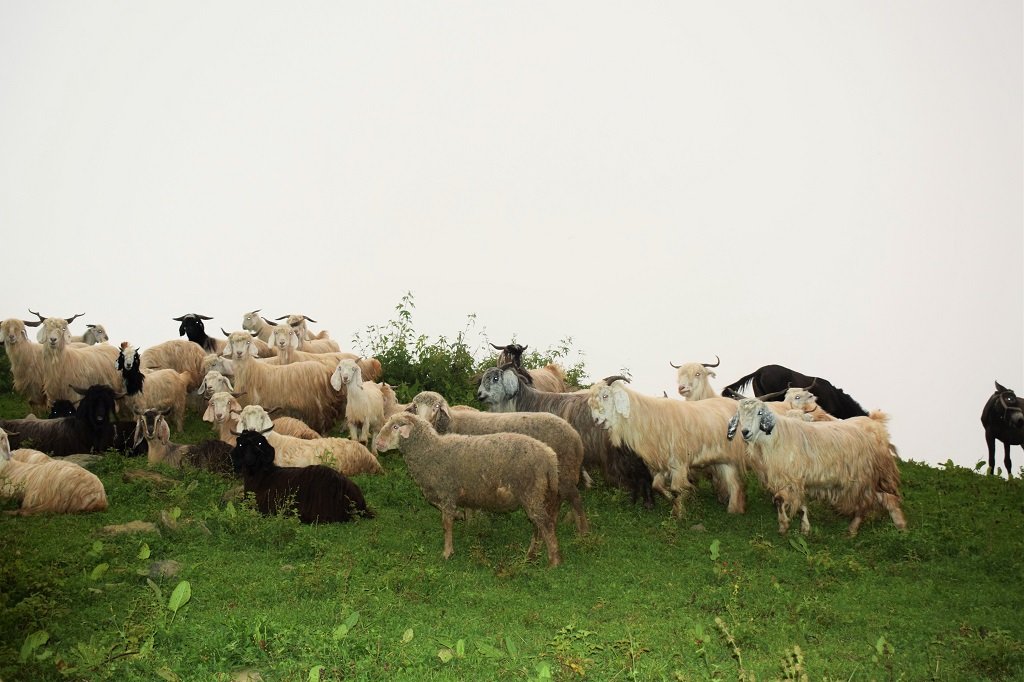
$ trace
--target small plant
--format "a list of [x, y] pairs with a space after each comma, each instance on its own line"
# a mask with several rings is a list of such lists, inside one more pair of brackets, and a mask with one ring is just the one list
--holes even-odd
[[174, 589], [168, 602], [167, 608], [172, 612], [172, 616], [171, 620], [173, 623], [174, 618], [179, 610], [191, 600], [191, 587], [189, 581], [181, 581]]

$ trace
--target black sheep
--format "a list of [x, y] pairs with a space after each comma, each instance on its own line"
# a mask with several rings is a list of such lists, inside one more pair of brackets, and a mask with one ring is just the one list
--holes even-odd
[[299, 467], [280, 467], [274, 464], [275, 450], [260, 432], [246, 430], [239, 435], [231, 457], [235, 470], [243, 475], [245, 493], [254, 493], [258, 510], [265, 515], [272, 515], [286, 509], [296, 512], [302, 523], [346, 522], [357, 516], [373, 519], [374, 513], [368, 509], [361, 490], [355, 483], [336, 470], [322, 465]]
[[9, 432], [17, 432], [17, 436], [11, 438], [11, 448], [32, 447], [53, 456], [105, 451], [113, 445], [115, 435], [111, 421], [116, 399], [124, 396], [108, 386], [96, 384], [86, 389], [70, 387], [83, 396], [78, 404], [75, 416], [51, 419], [24, 419], [0, 420], [0, 427]]

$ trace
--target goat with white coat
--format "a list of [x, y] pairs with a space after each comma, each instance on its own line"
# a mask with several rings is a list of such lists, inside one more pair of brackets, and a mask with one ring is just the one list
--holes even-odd
[[384, 422], [384, 400], [380, 385], [373, 382], [363, 380], [361, 368], [355, 360], [343, 359], [337, 365], [330, 379], [331, 386], [337, 391], [347, 393], [345, 415], [348, 426], [349, 437], [369, 446], [370, 438]]

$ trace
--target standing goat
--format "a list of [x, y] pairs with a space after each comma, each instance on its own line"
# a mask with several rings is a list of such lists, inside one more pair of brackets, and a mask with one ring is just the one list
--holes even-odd
[[191, 379], [191, 374], [171, 369], [150, 370], [144, 372], [141, 368], [140, 355], [138, 350], [124, 341], [120, 346], [115, 367], [121, 372], [126, 394], [125, 401], [135, 415], [150, 409], [171, 413], [177, 432], [184, 428], [186, 405]]
[[342, 359], [337, 365], [330, 379], [331, 386], [337, 391], [345, 391], [347, 395], [345, 415], [348, 426], [349, 437], [368, 446], [371, 435], [379, 429], [384, 420], [384, 400], [380, 385], [373, 382], [363, 380], [360, 366], [353, 359]]
[[105, 385], [121, 392], [123, 383], [115, 365], [119, 350], [106, 343], [93, 346], [71, 346], [69, 325], [79, 314], [70, 318], [44, 317], [31, 310], [40, 320], [34, 323], [25, 322], [30, 326], [41, 326], [37, 334], [37, 339], [43, 346], [43, 388], [49, 402], [61, 399], [73, 400], [77, 397], [68, 389], [71, 384], [80, 386]]
[[492, 347], [500, 351], [496, 364], [499, 367], [509, 364], [529, 375], [532, 386], [538, 390], [553, 392], [565, 392], [569, 390], [564, 371], [557, 363], [550, 363], [540, 368], [525, 370], [522, 365], [522, 356], [528, 346], [513, 343], [502, 346], [491, 343]]
[[35, 327], [35, 323], [13, 318], [9, 318], [0, 323], [0, 340], [8, 357], [15, 391], [26, 399], [31, 410], [37, 414], [47, 413], [47, 398], [43, 388], [43, 346], [29, 339], [27, 332], [27, 324]]
[[1008, 478], [1013, 478], [1010, 454], [1011, 445], [1024, 445], [1024, 415], [1020, 398], [1013, 391], [995, 382], [995, 392], [989, 397], [983, 409], [981, 417], [988, 453], [988, 475], [992, 475], [995, 467], [995, 440], [1002, 441], [1004, 448], [1004, 463]]
[[811, 530], [805, 498], [815, 498], [826, 502], [841, 515], [852, 518], [848, 531], [853, 537], [865, 518], [879, 511], [887, 511], [898, 530], [906, 528], [906, 521], [900, 506], [900, 474], [891, 452], [885, 414], [875, 411], [869, 416], [822, 422], [810, 422], [777, 415], [758, 399], [742, 399], [727, 428], [727, 438], [732, 441], [738, 429], [747, 445], [747, 454], [764, 488], [774, 496], [780, 534], [786, 534], [793, 512], [801, 514], [801, 532], [807, 533]]

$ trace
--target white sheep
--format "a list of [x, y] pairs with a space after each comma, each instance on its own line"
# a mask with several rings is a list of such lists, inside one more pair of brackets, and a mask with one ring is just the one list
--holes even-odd
[[224, 353], [232, 362], [234, 385], [237, 392], [246, 394], [244, 402], [280, 409], [286, 414], [300, 418], [321, 434], [329, 432], [340, 416], [344, 414], [344, 395], [332, 389], [330, 384], [331, 368], [318, 362], [303, 361], [286, 365], [271, 365], [257, 359], [252, 337], [245, 330], [230, 333]]
[[900, 506], [900, 474], [893, 456], [884, 413], [873, 411], [870, 416], [819, 422], [811, 422], [778, 416], [758, 399], [743, 399], [739, 404], [727, 427], [727, 436], [731, 441], [738, 430], [746, 444], [748, 456], [764, 488], [773, 495], [781, 534], [787, 532], [793, 512], [801, 514], [801, 532], [808, 533], [811, 528], [806, 503], [808, 497], [825, 501], [841, 515], [852, 518], [848, 531], [851, 536], [856, 534], [864, 518], [880, 511], [888, 512], [895, 526], [904, 530], [906, 521]]
[[438, 434], [426, 420], [408, 412], [390, 416], [374, 440], [381, 452], [396, 448], [401, 451], [409, 472], [427, 501], [441, 511], [444, 534], [444, 559], [450, 558], [454, 552], [452, 533], [455, 516], [460, 508], [507, 512], [522, 508], [534, 527], [527, 556], [532, 559], [541, 539], [545, 542], [550, 566], [559, 565], [561, 560], [555, 529], [555, 516], [558, 506], [558, 466], [556, 454], [550, 447], [531, 437], [514, 433], [483, 435]]
[[373, 382], [363, 380], [361, 369], [354, 359], [342, 359], [337, 365], [330, 379], [331, 386], [337, 391], [347, 393], [345, 416], [348, 425], [349, 437], [367, 445], [372, 434], [384, 423], [384, 400], [380, 385]]
[[121, 377], [115, 366], [119, 351], [108, 344], [78, 347], [70, 345], [69, 325], [78, 315], [71, 318], [44, 317], [30, 310], [40, 318], [33, 326], [41, 325], [36, 338], [43, 346], [43, 388], [48, 400], [75, 400], [77, 396], [70, 386], [106, 385], [118, 392], [123, 390]]
[[728, 512], [743, 513], [745, 509], [745, 490], [743, 477], [745, 460], [744, 449], [721, 436], [735, 410], [735, 401], [725, 398], [710, 398], [696, 402], [671, 400], [643, 395], [627, 387], [622, 377], [610, 377], [594, 383], [589, 391], [587, 400], [593, 419], [607, 429], [614, 445], [624, 445], [634, 451], [646, 464], [653, 476], [652, 487], [673, 502], [673, 515], [682, 516], [684, 497], [693, 488], [689, 475], [692, 467], [714, 468], [717, 478], [728, 498]]
[[0, 337], [9, 360], [14, 390], [25, 398], [33, 412], [43, 414], [48, 412], [48, 401], [43, 388], [43, 346], [29, 339], [25, 321], [13, 317], [0, 322]]
[[[236, 435], [238, 418], [243, 408], [233, 393], [225, 391], [219, 391], [211, 395], [206, 409], [202, 417], [204, 421], [212, 423], [217, 429], [219, 439], [233, 446], [236, 444]], [[309, 440], [323, 437], [299, 419], [286, 416], [281, 416], [273, 419], [274, 429], [277, 434], [286, 435]]]
[[48, 461], [21, 462], [12, 458], [8, 434], [0, 428], [0, 497], [20, 499], [20, 507], [15, 513], [25, 515], [40, 513], [71, 513], [107, 510], [108, 502], [103, 484], [97, 476], [80, 466], [71, 462], [47, 458]]
[[196, 390], [196, 394], [200, 395], [209, 400], [212, 395], [219, 392], [223, 392], [234, 393], [234, 388], [230, 379], [217, 370], [211, 370], [206, 373], [201, 384]]
[[589, 523], [583, 507], [578, 488], [584, 455], [584, 444], [578, 432], [566, 421], [560, 417], [546, 412], [512, 412], [494, 413], [471, 410], [453, 410], [441, 394], [431, 391], [422, 391], [414, 397], [407, 410], [428, 421], [439, 434], [452, 433], [467, 435], [480, 435], [506, 432], [523, 434], [534, 438], [546, 444], [555, 451], [558, 462], [560, 500], [570, 503], [578, 534], [586, 534], [589, 529]]
[[383, 473], [383, 469], [376, 457], [362, 444], [349, 439], [337, 438], [302, 439], [277, 433], [274, 424], [266, 410], [259, 405], [250, 405], [243, 408], [238, 419], [239, 432], [248, 430], [262, 433], [275, 450], [275, 464], [284, 467], [306, 466], [320, 464], [331, 467], [348, 476], [365, 473], [374, 474]]

